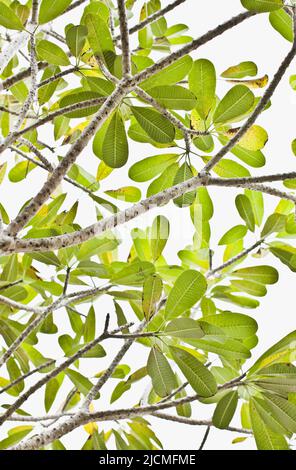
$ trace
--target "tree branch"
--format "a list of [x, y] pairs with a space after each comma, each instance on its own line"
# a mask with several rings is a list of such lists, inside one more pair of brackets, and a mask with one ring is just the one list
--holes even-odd
[[[175, 1], [163, 8], [150, 15], [144, 20], [129, 29], [129, 34], [132, 34], [139, 31], [143, 29], [148, 25], [152, 23], [174, 9], [178, 6], [186, 1], [187, 0], [175, 0]], [[113, 40], [118, 41], [120, 40], [120, 36], [116, 36]]]
[[58, 166], [57, 166], [36, 196], [32, 199], [19, 215], [11, 222], [6, 230], [6, 234], [15, 236], [29, 221], [38, 211], [39, 209], [52, 193], [60, 184], [67, 172], [83, 150], [99, 127], [105, 122], [108, 117], [116, 108], [126, 93], [128, 87], [124, 81], [123, 81], [107, 99], [103, 105], [87, 127], [84, 130], [78, 139], [74, 143], [71, 148]]
[[[66, 369], [77, 360], [105, 339], [108, 339], [108, 333], [104, 332], [101, 335], [89, 343], [87, 344], [74, 354], [68, 358], [52, 371], [44, 376], [37, 382], [33, 385], [25, 392], [21, 395], [18, 398], [0, 417], [0, 425], [4, 423], [24, 402], [28, 400], [28, 398], [48, 382], [55, 377], [61, 372]], [[129, 326], [129, 324], [120, 327], [112, 331], [110, 334], [116, 334], [124, 329]]]
[[131, 70], [131, 59], [130, 55], [129, 36], [128, 24], [125, 5], [125, 0], [117, 0], [118, 10], [119, 15], [120, 33], [122, 53], [122, 68], [123, 76], [130, 76]]
[[[209, 420], [197, 420], [190, 418], [183, 417], [171, 415], [170, 414], [160, 413], [156, 412], [158, 413], [152, 413], [152, 416], [162, 419], [180, 423], [188, 425], [197, 426], [213, 426], [212, 422]], [[235, 432], [245, 434], [252, 434], [251, 431], [244, 429], [229, 426], [225, 429], [228, 431]]]
[[40, 315], [44, 310], [42, 308], [30, 306], [14, 301], [11, 299], [7, 297], [1, 295], [0, 298], [0, 304], [3, 304], [8, 306], [14, 309], [21, 310], [29, 312]]
[[[65, 435], [82, 425], [95, 421], [100, 421], [128, 419], [138, 416], [148, 415], [159, 411], [193, 402], [201, 398], [197, 395], [189, 396], [168, 402], [166, 402], [135, 408], [101, 411], [90, 413], [81, 410], [74, 416], [62, 423], [34, 436], [12, 448], [14, 450], [36, 450]], [[232, 382], [231, 387], [237, 386], [241, 383], [238, 378], [238, 382]], [[228, 388], [229, 383], [227, 383], [218, 388], [221, 389]]]
[[[233, 179], [213, 178], [207, 175], [195, 177], [163, 191], [144, 200], [128, 208], [85, 228], [75, 232], [53, 237], [34, 239], [18, 239], [7, 237], [0, 241], [0, 249], [5, 253], [14, 252], [51, 251], [62, 247], [71, 246], [79, 244], [116, 227], [129, 221], [157, 207], [162, 207], [172, 200], [201, 186], [217, 186], [249, 188], [255, 191], [263, 192], [295, 202], [296, 197], [290, 194], [271, 188], [262, 185], [252, 184], [253, 178], [237, 178]], [[288, 175], [294, 178], [294, 172], [278, 175], [272, 175], [273, 180], [282, 178], [287, 179]], [[260, 177], [255, 177], [253, 181], [260, 181]], [[263, 176], [264, 180], [269, 177]]]

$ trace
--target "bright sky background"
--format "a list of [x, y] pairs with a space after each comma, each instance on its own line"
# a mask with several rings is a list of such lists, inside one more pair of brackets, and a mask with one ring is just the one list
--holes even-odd
[[[246, 60], [253, 60], [258, 66], [260, 76], [267, 74], [272, 77], [291, 45], [271, 28], [266, 14], [248, 20], [191, 54], [195, 59], [204, 58], [212, 60], [215, 65], [218, 74], [230, 66]], [[294, 62], [278, 89], [272, 100], [273, 106], [260, 117], [258, 121], [269, 132], [269, 141], [264, 151], [267, 161], [266, 168], [251, 170], [253, 175], [284, 171], [295, 170], [295, 159], [290, 148], [290, 143], [296, 136], [295, 114], [296, 94], [289, 86], [289, 75], [296, 73], [296, 62]], [[279, 268], [280, 276], [279, 283], [268, 288], [268, 295], [262, 299], [260, 307], [251, 313], [259, 324], [259, 344], [253, 351], [253, 357], [257, 358], [262, 352], [295, 328], [295, 277], [286, 267], [277, 263], [275, 259], [267, 258], [266, 263], [270, 263]], [[167, 16], [168, 24], [183, 23], [189, 25], [191, 35], [195, 38], [243, 10], [239, 0], [213, 0], [209, 1], [195, 0], [188, 0]], [[131, 227], [148, 226], [157, 213], [169, 214], [172, 221], [172, 232], [170, 242], [166, 250], [167, 259], [177, 263], [177, 252], [191, 241], [193, 231], [188, 215], [184, 216], [182, 211], [171, 205], [143, 219], [134, 221], [119, 231], [124, 241], [120, 252], [126, 257], [129, 240], [126, 239]], [[165, 449], [198, 449], [205, 429], [176, 424], [154, 419], [156, 432], [163, 443]], [[215, 216], [212, 222], [213, 240], [217, 242], [228, 229], [240, 222], [234, 203], [235, 196], [239, 192], [228, 189], [219, 188], [209, 190], [215, 202]], [[12, 184], [2, 187], [1, 200], [15, 213], [24, 200], [24, 190], [27, 199], [40, 187], [40, 178], [44, 179], [44, 174], [35, 170], [25, 182], [19, 185], [17, 194]], [[231, 442], [238, 435], [212, 429], [205, 449], [255, 449], [254, 440], [249, 438], [245, 443], [233, 446]], [[102, 190], [111, 189], [131, 183], [127, 176], [128, 170], [116, 170], [102, 185]], [[123, 363], [132, 364], [134, 369], [143, 366], [148, 351], [135, 345], [127, 354]], [[119, 344], [110, 342], [107, 359], [88, 361], [88, 371], [90, 375], [104, 368], [117, 351]], [[152, 148], [130, 142], [130, 165], [137, 160], [158, 153]], [[62, 440], [69, 448], [76, 449], [87, 436], [83, 430], [77, 430]], [[82, 208], [80, 212], [80, 220], [83, 225], [89, 224], [95, 215], [86, 197], [81, 196]], [[90, 170], [95, 171], [98, 163], [92, 155], [90, 146], [79, 159], [78, 163], [87, 165]], [[144, 392], [143, 385], [136, 385], [131, 394], [126, 393], [126, 398], [118, 403], [120, 407], [133, 405], [137, 391], [139, 396]], [[213, 411], [213, 406], [194, 406], [193, 418], [209, 418]], [[54, 349], [60, 355], [61, 351], [49, 336], [42, 335], [43, 351], [49, 355]], [[102, 399], [96, 406], [105, 409], [110, 407], [106, 398], [117, 383], [112, 380], [113, 384], [104, 386]], [[43, 412], [42, 402], [43, 392], [35, 395], [30, 405], [35, 414]], [[105, 299], [97, 303], [97, 313], [106, 314], [112, 306], [111, 300]], [[267, 215], [273, 210], [278, 201], [268, 196], [264, 199], [269, 210], [265, 210]], [[221, 97], [227, 89], [223, 81], [218, 81], [218, 93]], [[214, 259], [214, 265], [220, 265], [222, 254], [218, 251]], [[57, 32], [65, 26], [60, 19], [57, 23]], [[77, 24], [79, 19], [74, 11], [71, 21]], [[60, 312], [54, 317], [64, 325]], [[251, 245], [256, 240], [254, 235], [247, 243]], [[231, 424], [240, 426], [238, 417]], [[200, 162], [196, 156], [196, 167], [200, 168]], [[163, 7], [171, 1], [162, 1]], [[44, 130], [43, 139], [49, 138]], [[136, 22], [138, 18], [133, 18], [131, 24]], [[258, 261], [249, 259], [248, 263]], [[53, 407], [52, 412], [59, 411]], [[108, 423], [103, 428], [108, 429]]]

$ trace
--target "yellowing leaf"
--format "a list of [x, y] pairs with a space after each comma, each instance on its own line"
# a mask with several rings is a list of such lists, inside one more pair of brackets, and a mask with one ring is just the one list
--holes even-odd
[[[84, 425], [84, 427], [85, 431], [90, 435], [94, 434], [98, 429], [98, 427], [96, 423], [95, 422], [91, 422]], [[89, 411], [92, 412], [94, 412], [94, 407], [92, 403], [91, 403], [89, 407]]]
[[115, 190], [109, 190], [105, 191], [105, 195], [106, 194], [113, 198], [127, 202], [136, 202], [140, 200], [141, 198], [141, 192], [138, 188], [131, 186], [124, 186], [126, 187], [122, 187]]
[[267, 74], [263, 76], [263, 77], [255, 79], [249, 80], [227, 80], [227, 82], [232, 83], [241, 84], [254, 89], [262, 88], [266, 87], [269, 81], [269, 78]]
[[247, 76], [254, 76], [256, 75], [258, 70], [257, 66], [254, 62], [248, 61], [246, 61], [230, 67], [224, 71], [221, 75], [221, 77], [226, 78], [239, 79], [243, 78]]

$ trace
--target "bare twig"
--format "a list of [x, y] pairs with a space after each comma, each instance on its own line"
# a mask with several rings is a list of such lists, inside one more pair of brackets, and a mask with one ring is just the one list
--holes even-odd
[[53, 359], [48, 361], [43, 364], [32, 370], [26, 374], [19, 377], [17, 379], [10, 383], [5, 386], [6, 387], [1, 388], [0, 393], [1, 394], [5, 392], [13, 387], [19, 383], [30, 377], [36, 373], [42, 371], [42, 370], [47, 368], [55, 363], [55, 359], [54, 361]]

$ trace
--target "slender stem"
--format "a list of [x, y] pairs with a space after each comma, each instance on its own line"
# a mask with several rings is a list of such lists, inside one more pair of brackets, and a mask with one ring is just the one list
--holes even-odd
[[[152, 416], [162, 419], [180, 423], [188, 425], [197, 426], [213, 426], [212, 422], [209, 420], [198, 420], [190, 418], [183, 417], [166, 414], [162, 412], [156, 412], [158, 413], [153, 413]], [[248, 430], [230, 426], [225, 429], [228, 431], [245, 434], [253, 434]]]
[[[148, 25], [167, 14], [167, 13], [171, 11], [181, 4], [185, 2], [187, 0], [175, 0], [175, 1], [163, 8], [150, 15], [142, 21], [129, 29], [129, 34], [132, 34], [139, 31], [143, 29]], [[120, 40], [120, 36], [117, 36], [113, 39], [116, 41]]]
[[[10, 77], [3, 81], [0, 85], [0, 90], [4, 90], [8, 89], [17, 83], [27, 78], [31, 75], [31, 69], [30, 67]], [[48, 66], [48, 62], [38, 62], [38, 71], [43, 70]], [[16, 51], [14, 49], [13, 53], [14, 55]]]
[[[44, 164], [36, 160], [20, 150], [16, 147], [11, 146], [10, 149], [15, 152], [22, 157], [31, 162], [37, 166], [48, 172], [52, 172], [54, 167], [51, 169]], [[74, 180], [66, 176], [65, 175], [64, 180], [64, 181], [79, 189], [87, 194], [91, 196], [93, 195], [93, 191]], [[43, 159], [45, 162], [45, 158], [43, 155]], [[49, 162], [47, 163], [51, 165]]]
[[88, 0], [77, 0], [75, 1], [71, 4], [67, 8], [63, 13], [64, 14], [68, 13], [68, 12], [73, 10], [74, 9], [78, 7], [87, 1]]
[[20, 136], [21, 136], [51, 121], [57, 117], [63, 115], [67, 114], [80, 109], [84, 109], [89, 107], [103, 104], [107, 98], [103, 97], [101, 98], [97, 98], [84, 101], [67, 106], [64, 107], [50, 113], [46, 116], [38, 120], [34, 123], [18, 131], [13, 137], [12, 142], [18, 140]]
[[[47, 374], [43, 377], [36, 383], [29, 388], [28, 390], [18, 397], [14, 404], [12, 404], [0, 418], [0, 425], [4, 423], [23, 403], [27, 401], [29, 397], [61, 372], [66, 369], [77, 360], [105, 339], [108, 339], [108, 334], [104, 333], [89, 343], [87, 344], [74, 354], [68, 358], [52, 371]], [[118, 332], [127, 327], [127, 324], [112, 331], [110, 334], [114, 334]]]
[[19, 284], [23, 283], [23, 279], [19, 279], [21, 280], [14, 281], [10, 283], [3, 285], [0, 287], [0, 291], [2, 291]]
[[211, 429], [211, 425], [208, 425], [208, 426], [205, 432], [204, 436], [200, 445], [199, 450], [203, 450], [204, 447], [209, 436], [209, 434]]
[[70, 68], [60, 72], [38, 83], [38, 88], [40, 88], [47, 85], [64, 77], [72, 73], [79, 71], [79, 67], [75, 65], [75, 66], [70, 67]]
[[5, 387], [1, 388], [0, 393], [1, 394], [5, 392], [13, 387], [19, 383], [30, 377], [36, 373], [42, 371], [42, 370], [47, 368], [55, 363], [55, 360], [52, 359], [25, 374], [19, 377], [15, 380], [7, 385]]
[[226, 268], [234, 264], [238, 261], [240, 260], [260, 246], [261, 246], [264, 241], [264, 239], [260, 239], [255, 243], [254, 244], [237, 255], [233, 257], [218, 267], [209, 271], [206, 275], [207, 278], [211, 277], [222, 271]]

